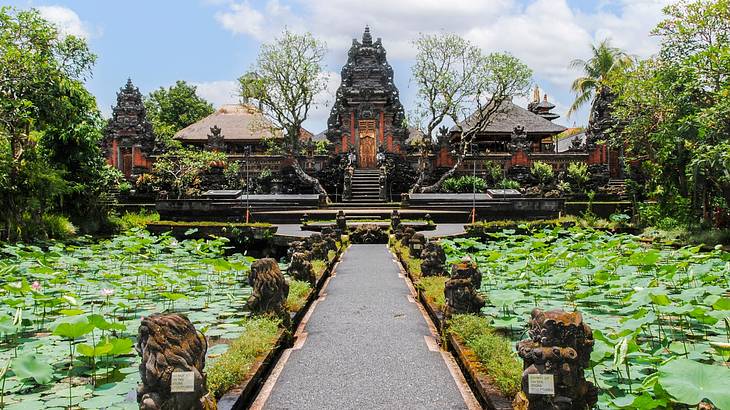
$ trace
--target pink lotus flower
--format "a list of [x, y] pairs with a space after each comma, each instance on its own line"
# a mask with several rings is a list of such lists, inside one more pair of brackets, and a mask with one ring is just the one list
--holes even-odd
[[41, 283], [40, 285], [39, 281], [34, 281], [31, 285], [32, 290], [39, 292], [41, 288]]
[[114, 289], [107, 288], [103, 288], [100, 293], [103, 296], [108, 297], [114, 294], [115, 293]]

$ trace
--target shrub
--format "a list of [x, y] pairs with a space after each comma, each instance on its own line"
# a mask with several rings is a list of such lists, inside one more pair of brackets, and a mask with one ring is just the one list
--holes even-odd
[[519, 189], [521, 184], [517, 181], [505, 178], [506, 179], [503, 179], [498, 183], [497, 188], [502, 189]]
[[588, 171], [588, 165], [585, 163], [579, 162], [575, 162], [568, 165], [566, 178], [567, 178], [570, 185], [574, 192], [582, 192], [585, 188], [587, 183], [590, 179], [590, 174]]
[[60, 240], [67, 239], [76, 235], [77, 231], [76, 227], [66, 217], [61, 215], [46, 214], [42, 216], [43, 229], [49, 238], [58, 239]]
[[326, 262], [322, 260], [316, 259], [317, 260], [312, 260], [312, 266], [316, 277], [319, 278], [323, 275], [327, 268], [327, 264]]
[[514, 397], [520, 389], [522, 374], [522, 365], [513, 352], [513, 344], [507, 339], [495, 333], [489, 324], [489, 318], [473, 315], [455, 315], [448, 323], [447, 332], [459, 337], [476, 355], [479, 361], [492, 378], [496, 387], [507, 397]]
[[455, 193], [469, 193], [474, 191], [479, 192], [483, 192], [486, 187], [486, 181], [480, 177], [470, 176], [466, 176], [447, 178], [442, 185], [442, 189], [444, 192]]
[[502, 165], [494, 161], [489, 160], [485, 160], [484, 164], [484, 168], [488, 184], [492, 186], [496, 185], [504, 176], [504, 169]]
[[160, 217], [158, 213], [154, 211], [143, 210], [136, 212], [126, 212], [120, 216], [116, 215], [110, 215], [109, 222], [114, 225], [115, 229], [121, 232], [127, 231], [133, 228], [140, 228], [144, 229], [148, 223], [160, 221]]
[[533, 177], [537, 180], [539, 185], [543, 187], [549, 185], [553, 182], [554, 178], [554, 171], [552, 166], [544, 162], [540, 161], [536, 161], [532, 163], [530, 172]]
[[235, 386], [243, 381], [257, 357], [273, 348], [277, 340], [279, 321], [271, 318], [260, 317], [243, 319], [242, 326], [245, 329], [240, 337], [231, 343], [227, 351], [220, 356], [212, 365], [206, 366], [208, 391], [218, 398]]

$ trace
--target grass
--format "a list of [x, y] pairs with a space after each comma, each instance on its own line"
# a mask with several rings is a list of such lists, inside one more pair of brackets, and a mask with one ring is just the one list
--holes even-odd
[[680, 245], [684, 244], [695, 245], [705, 245], [712, 247], [719, 244], [724, 245], [730, 244], [730, 229], [695, 229], [691, 230], [684, 227], [676, 227], [672, 229], [662, 229], [650, 227], [644, 230], [641, 234], [642, 237], [658, 242], [670, 244], [675, 244]]
[[159, 222], [160, 217], [158, 212], [145, 210], [144, 209], [138, 212], [127, 212], [121, 215], [122, 216], [114, 215], [110, 216], [110, 222], [117, 227], [120, 232], [124, 232], [134, 228], [140, 228], [144, 229], [148, 223]]
[[419, 279], [421, 276], [421, 264], [422, 260], [418, 258], [414, 258], [410, 256], [410, 252], [407, 246], [403, 245], [392, 236], [389, 240], [390, 245], [394, 252], [395, 253], [400, 255], [406, 264], [406, 268], [411, 275], [415, 279]]
[[330, 261], [334, 260], [337, 254], [335, 250], [329, 250], [327, 256], [327, 260]]
[[490, 376], [495, 386], [505, 396], [512, 398], [520, 391], [523, 366], [516, 356], [513, 347], [513, 343], [508, 339], [495, 333], [489, 324], [490, 319], [481, 316], [469, 315], [455, 315], [448, 323], [447, 332], [460, 338], [474, 353], [477, 359], [484, 367], [486, 371]]
[[218, 398], [235, 386], [243, 382], [255, 361], [257, 357], [271, 350], [277, 342], [279, 320], [264, 317], [246, 319], [242, 325], [245, 329], [242, 335], [231, 343], [227, 351], [211, 365], [206, 367], [208, 390]]
[[484, 221], [479, 221], [469, 226], [470, 228], [491, 229], [498, 229], [525, 226], [526, 228], [548, 226], [555, 226], [567, 224], [574, 224], [578, 222], [578, 218], [570, 215], [552, 219], [528, 220], [506, 220]]
[[312, 265], [315, 275], [318, 279], [323, 275], [327, 268], [327, 262], [326, 262], [322, 260], [316, 259], [311, 261]]
[[162, 221], [158, 220], [154, 222], [157, 224], [173, 226], [192, 227], [258, 227], [263, 228], [273, 226], [269, 223], [265, 223], [259, 222], [254, 223], [234, 222], [227, 222], [205, 221], [168, 221], [166, 220]]
[[291, 280], [289, 283], [289, 292], [286, 303], [286, 307], [288, 311], [293, 312], [297, 312], [304, 306], [311, 291], [311, 286], [307, 282], [296, 280]]
[[427, 301], [433, 304], [443, 311], [445, 304], [445, 297], [444, 292], [445, 284], [449, 277], [441, 276], [427, 276], [420, 279], [416, 285], [416, 287], [422, 290]]

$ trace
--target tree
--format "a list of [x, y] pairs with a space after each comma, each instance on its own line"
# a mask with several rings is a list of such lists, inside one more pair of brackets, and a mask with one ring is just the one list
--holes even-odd
[[176, 150], [167, 152], [159, 156], [154, 164], [154, 174], [163, 188], [169, 189], [175, 193], [177, 199], [182, 198], [186, 194], [190, 193], [196, 190], [201, 182], [200, 177], [202, 173], [209, 169], [211, 162], [226, 160], [224, 153], [181, 148]]
[[196, 94], [196, 86], [188, 84], [184, 81], [177, 81], [175, 85], [166, 89], [162, 87], [152, 92], [145, 98], [144, 103], [148, 118], [153, 126], [155, 135], [168, 145], [176, 132], [198, 121], [214, 112], [212, 104]]
[[454, 174], [463, 161], [474, 135], [487, 127], [496, 115], [505, 109], [504, 102], [516, 95], [524, 94], [529, 86], [532, 72], [528, 67], [515, 57], [504, 53], [485, 54], [477, 47], [455, 34], [442, 33], [434, 35], [421, 35], [414, 42], [417, 52], [416, 61], [412, 69], [413, 78], [418, 87], [417, 107], [414, 115], [419, 127], [429, 141], [434, 139], [434, 131], [449, 122], [453, 123], [461, 135], [455, 165], [449, 170], [433, 185], [422, 187], [427, 177], [425, 166], [416, 183], [412, 188], [411, 192], [433, 192], [438, 190], [443, 182]]
[[692, 223], [700, 213], [708, 220], [714, 207], [729, 210], [730, 188], [727, 171], [730, 134], [730, 25], [730, 0], [696, 0], [679, 2], [663, 9], [667, 17], [652, 32], [662, 40], [659, 54], [612, 78], [609, 85], [618, 95], [611, 107], [619, 124], [612, 139], [614, 145], [625, 146], [628, 158], [638, 165], [646, 177], [645, 192], [650, 196], [660, 199], [658, 203], [664, 215]]
[[83, 40], [72, 36], [62, 36], [51, 23], [44, 20], [36, 10], [20, 11], [3, 6], [0, 10], [0, 212], [9, 239], [24, 236], [23, 229], [27, 223], [40, 224], [44, 212], [57, 211], [77, 215], [84, 214], [88, 216], [89, 206], [97, 202], [104, 177], [109, 176], [98, 149], [101, 121], [94, 97], [83, 87], [83, 82], [89, 75], [96, 57], [91, 53]]
[[602, 92], [607, 85], [608, 79], [610, 75], [631, 65], [633, 60], [630, 56], [620, 49], [611, 46], [609, 39], [604, 39], [596, 45], [591, 46], [591, 56], [588, 60], [576, 59], [571, 62], [570, 67], [576, 69], [580, 69], [584, 75], [575, 79], [571, 86], [572, 91], [576, 94], [576, 98], [568, 111], [568, 115], [571, 115], [581, 107], [590, 102], [597, 97], [606, 94]]
[[280, 37], [262, 45], [258, 58], [251, 72], [239, 78], [240, 96], [245, 100], [256, 100], [262, 108], [264, 114], [276, 128], [282, 131], [284, 135], [282, 148], [293, 160], [292, 165], [296, 174], [302, 181], [313, 185], [317, 193], [327, 196], [326, 191], [317, 179], [309, 175], [302, 169], [298, 159], [301, 151], [301, 142], [300, 137], [302, 126], [314, 104], [314, 96], [326, 89], [327, 78], [323, 74], [323, 62], [326, 52], [326, 46], [308, 33], [300, 35], [285, 29]]

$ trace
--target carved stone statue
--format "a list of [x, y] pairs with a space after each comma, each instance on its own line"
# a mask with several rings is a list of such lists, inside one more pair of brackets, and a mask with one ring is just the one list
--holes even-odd
[[410, 227], [405, 227], [403, 231], [403, 234], [401, 240], [401, 244], [405, 246], [409, 246], [409, 243], [411, 238], [416, 232], [414, 228]]
[[316, 278], [308, 253], [296, 252], [291, 257], [287, 272], [294, 279], [307, 282], [314, 287], [316, 284]]
[[327, 245], [322, 236], [321, 233], [314, 233], [306, 239], [306, 242], [312, 255], [312, 259], [326, 260], [328, 251]]
[[426, 241], [427, 243], [425, 236], [421, 233], [414, 233], [411, 237], [408, 243], [410, 256], [413, 258], [420, 258], [422, 252], [425, 247]]
[[422, 252], [420, 258], [422, 259], [421, 266], [421, 272], [422, 276], [446, 276], [447, 274], [445, 265], [446, 261], [446, 256], [442, 246], [435, 242], [428, 242]]
[[207, 135], [208, 140], [205, 144], [206, 150], [218, 152], [226, 152], [226, 145], [224, 140], [224, 136], [220, 133], [222, 132], [221, 128], [215, 125], [209, 129], [211, 133]]
[[368, 244], [387, 243], [388, 239], [388, 236], [384, 229], [377, 225], [373, 224], [363, 224], [358, 226], [350, 236], [352, 243], [361, 244]]
[[339, 235], [335, 231], [335, 230], [330, 227], [324, 227], [322, 230], [322, 237], [328, 252], [331, 250], [336, 252], [338, 249], [337, 241], [338, 243]]
[[352, 179], [354, 172], [354, 168], [349, 164], [346, 169], [344, 174], [343, 193], [343, 200], [347, 201], [352, 198]]
[[284, 277], [276, 261], [271, 258], [265, 258], [254, 261], [251, 266], [251, 270], [248, 277], [248, 283], [253, 289], [252, 293], [247, 302], [247, 307], [253, 314], [264, 315], [271, 315], [279, 317], [282, 319], [284, 326], [288, 326], [290, 321], [289, 314], [285, 307], [286, 300], [289, 292], [289, 286]]
[[[215, 399], [207, 392], [206, 377], [204, 372], [207, 343], [205, 336], [198, 332], [186, 316], [179, 314], [153, 314], [142, 319], [138, 333], [136, 351], [141, 357], [139, 368], [141, 383], [137, 391], [137, 400], [141, 409], [147, 410], [166, 409], [182, 409], [211, 410], [216, 408]], [[172, 393], [170, 388], [174, 372], [192, 372], [192, 392], [178, 392]]]
[[[522, 382], [522, 392], [516, 400], [527, 398], [529, 409], [582, 409], [593, 408], [597, 401], [598, 392], [595, 386], [585, 379], [584, 371], [589, 364], [594, 342], [591, 329], [584, 321], [580, 312], [566, 312], [561, 310], [545, 311], [534, 309], [531, 314], [528, 334], [530, 338], [517, 343], [518, 354], [525, 361]], [[529, 375], [551, 375], [554, 383], [554, 395], [530, 394], [529, 387]]]
[[463, 260], [452, 265], [451, 277], [445, 284], [445, 290], [444, 292], [446, 301], [445, 316], [448, 318], [456, 314], [473, 313], [479, 313], [485, 302], [483, 298], [477, 291], [481, 286], [481, 275], [475, 262], [468, 258], [464, 258]]
[[391, 228], [394, 232], [397, 227], [401, 225], [401, 218], [398, 210], [394, 209], [391, 214]]
[[508, 144], [509, 151], [514, 154], [516, 152], [521, 150], [526, 153], [530, 153], [530, 142], [526, 133], [524, 126], [519, 125], [514, 127], [510, 140]]
[[347, 222], [345, 213], [341, 210], [339, 210], [336, 216], [336, 220], [337, 230], [340, 235], [348, 233], [347, 232]]

